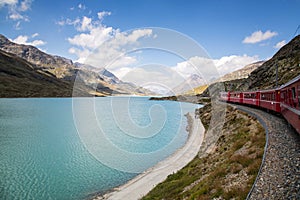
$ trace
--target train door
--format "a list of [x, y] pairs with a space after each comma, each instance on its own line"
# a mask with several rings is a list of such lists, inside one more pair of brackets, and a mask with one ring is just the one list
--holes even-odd
[[256, 91], [256, 106], [260, 106], [260, 96], [261, 94], [259, 90], [257, 93]]
[[280, 112], [281, 111], [280, 106], [280, 98], [281, 98], [280, 94], [280, 90], [275, 90], [275, 94], [273, 95], [275, 95], [275, 99], [273, 100], [275, 100], [276, 108], [275, 108], [277, 112]]

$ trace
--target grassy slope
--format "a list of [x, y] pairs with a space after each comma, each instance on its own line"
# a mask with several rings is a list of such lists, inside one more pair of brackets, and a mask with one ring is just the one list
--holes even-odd
[[[265, 141], [265, 131], [258, 121], [243, 112], [228, 107], [226, 121], [223, 127], [223, 132], [217, 143], [215, 151], [202, 158], [197, 157], [184, 168], [176, 173], [171, 175], [162, 183], [158, 185], [147, 195], [142, 200], [169, 199], [211, 199], [215, 197], [221, 197], [225, 199], [235, 198], [236, 199], [245, 199], [256, 177], [261, 163]], [[210, 105], [208, 103], [200, 112], [201, 120], [206, 128], [210, 120]]]

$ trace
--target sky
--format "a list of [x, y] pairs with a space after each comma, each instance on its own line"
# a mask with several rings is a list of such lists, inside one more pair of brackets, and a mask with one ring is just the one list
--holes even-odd
[[[79, 62], [92, 64], [96, 67], [106, 67], [120, 78], [137, 83], [129, 72], [143, 76], [148, 73], [147, 77], [161, 77], [157, 74], [148, 72], [164, 71], [165, 80], [160, 82], [165, 83], [167, 78], [172, 77], [178, 82], [182, 81], [173, 77], [180, 75], [184, 80], [192, 73], [196, 73], [191, 66], [193, 65], [202, 66], [210, 62], [205, 69], [215, 67], [220, 75], [233, 71], [253, 62], [270, 58], [284, 45], [300, 32], [298, 28], [300, 24], [300, 0], [205, 0], [88, 0], [68, 1], [54, 0], [50, 1], [42, 0], [0, 0], [0, 33], [17, 43], [33, 45], [50, 54], [62, 56]], [[145, 50], [145, 44], [154, 42], [159, 39], [163, 44], [152, 49]], [[198, 54], [193, 53], [186, 44], [197, 45], [204, 50]], [[171, 52], [172, 46], [177, 46], [178, 52]], [[115, 57], [119, 57], [112, 65], [109, 61]], [[163, 42], [159, 38], [164, 38], [164, 34], [168, 35]], [[179, 52], [181, 48], [185, 48], [185, 53]], [[90, 62], [91, 57], [99, 59]], [[143, 82], [151, 82], [150, 78]], [[172, 38], [168, 44], [168, 38]], [[171, 83], [165, 87], [171, 87]], [[140, 72], [143, 67], [144, 73]], [[170, 68], [172, 72], [167, 73]]]

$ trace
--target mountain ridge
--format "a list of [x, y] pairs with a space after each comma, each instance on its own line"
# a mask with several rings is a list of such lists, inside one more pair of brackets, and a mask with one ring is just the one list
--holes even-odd
[[[35, 68], [33, 64], [13, 54], [0, 50], [0, 81], [1, 79], [0, 90], [1, 90], [0, 97], [10, 98], [23, 97], [67, 97], [72, 96], [72, 92], [78, 96], [92, 96], [85, 91], [89, 88], [78, 88], [73, 92], [73, 85], [66, 81], [56, 78], [53, 74], [42, 71]], [[98, 94], [98, 96], [103, 96], [102, 94]]]
[[[40, 50], [36, 47], [30, 45], [18, 44], [11, 41], [3, 35], [0, 34], [0, 50], [12, 54], [25, 60], [32, 64], [35, 69], [47, 74], [49, 73], [55, 76], [55, 77], [64, 81], [70, 82], [70, 84], [74, 84], [76, 78], [82, 80], [78, 81], [81, 82], [82, 88], [86, 88], [86, 92], [92, 95], [108, 96], [113, 95], [145, 95], [154, 94], [149, 91], [143, 88], [137, 86], [131, 83], [124, 82], [118, 79], [115, 75], [104, 68], [98, 68], [91, 66], [79, 63], [75, 63], [71, 60], [60, 56], [48, 54]], [[80, 74], [80, 76], [76, 75]]]

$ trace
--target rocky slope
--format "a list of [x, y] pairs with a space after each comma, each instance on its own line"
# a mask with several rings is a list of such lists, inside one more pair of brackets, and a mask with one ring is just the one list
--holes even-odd
[[300, 74], [300, 35], [298, 35], [287, 44], [280, 49], [271, 59], [267, 61], [261, 66], [252, 72], [242, 85], [238, 89], [242, 90], [247, 89], [253, 90], [255, 89], [262, 88], [266, 89], [268, 88], [272, 88], [276, 87], [276, 69], [278, 66], [278, 86], [284, 84], [295, 77]]
[[[74, 63], [70, 60], [59, 56], [50, 55], [41, 51], [37, 48], [33, 46], [27, 45], [23, 45], [17, 44], [12, 42], [2, 35], [0, 33], [0, 50], [13, 54], [16, 56], [21, 58], [32, 64], [35, 70], [38, 70], [47, 74], [51, 74], [55, 77], [63, 81], [70, 82], [68, 83], [73, 84], [78, 74], [80, 74], [79, 78], [81, 83], [82, 83], [80, 87], [90, 88], [85, 91], [94, 95], [119, 95], [123, 94], [128, 95], [128, 94], [143, 95], [150, 93], [150, 92], [142, 88], [140, 88], [130, 83], [123, 82], [120, 80], [110, 72], [103, 68], [96, 68], [92, 66], [85, 65], [78, 63]], [[1, 69], [4, 66], [0, 66]]]
[[[53, 74], [45, 72], [41, 70], [36, 68], [37, 67], [27, 61], [12, 54], [0, 50], [0, 81], [1, 79], [0, 90], [1, 90], [0, 97], [67, 97], [72, 95], [73, 86], [70, 82], [66, 81], [56, 78]], [[77, 96], [87, 96], [90, 95], [86, 92], [90, 88], [79, 88], [76, 92]]]
[[233, 72], [227, 74], [216, 80], [215, 82], [220, 82], [229, 81], [233, 80], [240, 79], [248, 78], [251, 72], [255, 70], [262, 65], [265, 61], [260, 61], [247, 65], [244, 67], [240, 69]]

